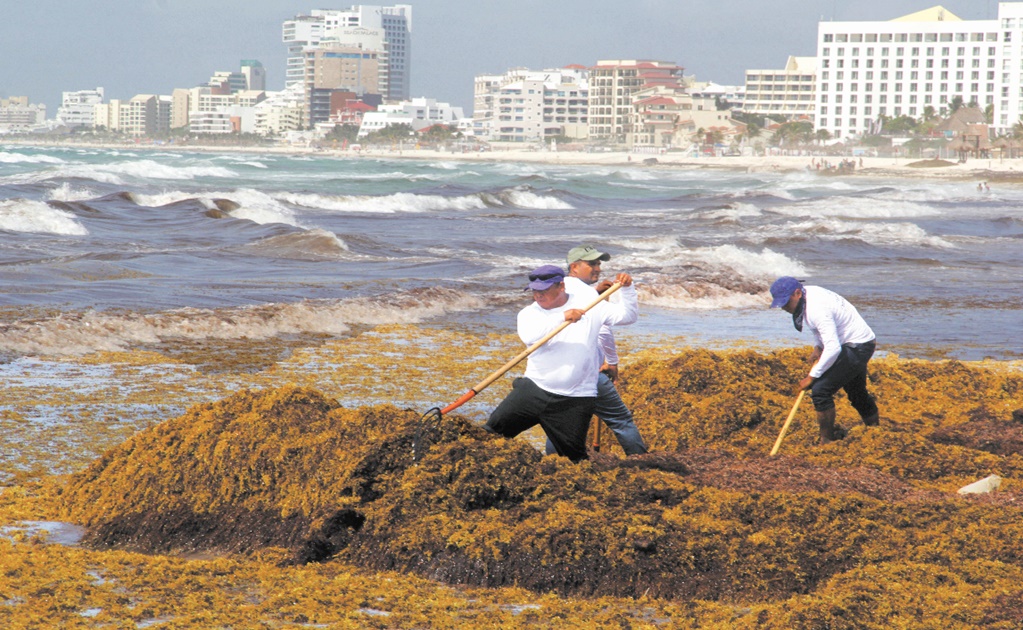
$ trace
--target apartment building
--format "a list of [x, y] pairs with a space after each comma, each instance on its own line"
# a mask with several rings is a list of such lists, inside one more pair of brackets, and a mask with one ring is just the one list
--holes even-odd
[[304, 83], [307, 120], [312, 124], [324, 122], [330, 117], [331, 94], [335, 92], [354, 92], [359, 95], [380, 94], [387, 89], [387, 77], [381, 73], [385, 68], [381, 61], [385, 55], [380, 48], [373, 47], [384, 45], [382, 33], [378, 33], [358, 45], [325, 44], [306, 50], [306, 67]]
[[0, 131], [26, 130], [43, 123], [45, 119], [45, 105], [39, 104], [30, 104], [27, 96], [16, 96], [0, 100]]
[[783, 69], [752, 69], [745, 72], [745, 96], [742, 108], [744, 112], [761, 115], [777, 115], [792, 119], [806, 117], [812, 119], [816, 110], [817, 58], [789, 56]]
[[671, 62], [647, 60], [601, 60], [589, 70], [588, 137], [592, 140], [601, 140], [615, 144], [625, 144], [631, 131], [630, 124], [633, 108], [633, 94], [640, 90], [656, 86], [684, 88], [683, 68]]
[[357, 137], [362, 137], [391, 125], [406, 124], [416, 131], [438, 124], [460, 127], [466, 123], [462, 108], [427, 98], [415, 98], [410, 100], [397, 103], [386, 103], [379, 106], [377, 111], [368, 111], [363, 116]]
[[474, 82], [474, 100], [473, 123], [475, 135], [492, 140], [507, 142], [539, 142], [551, 137], [562, 135], [578, 139], [586, 138], [588, 131], [588, 70], [583, 66], [574, 65], [563, 68], [534, 71], [519, 68], [510, 70], [505, 75], [478, 75]]
[[939, 114], [958, 96], [964, 103], [992, 109], [994, 127], [999, 132], [1008, 132], [1020, 118], [1023, 95], [1023, 2], [1000, 2], [996, 19], [966, 21], [939, 6], [884, 22], [821, 22], [818, 27], [817, 48], [818, 72], [815, 122], [818, 129], [825, 129], [837, 137], [866, 132], [880, 115], [896, 117], [904, 115], [917, 118], [932, 112]]
[[286, 86], [306, 83], [306, 68], [307, 50], [326, 44], [349, 46], [362, 46], [357, 42], [364, 37], [367, 30], [378, 30], [382, 32], [384, 45], [376, 48], [381, 67], [380, 74], [385, 79], [383, 93], [386, 98], [392, 100], [407, 99], [410, 95], [411, 61], [412, 5], [377, 6], [371, 5], [357, 5], [345, 10], [333, 10], [321, 9], [311, 11], [309, 15], [300, 15], [283, 23], [283, 42], [288, 46], [288, 59], [286, 73]]
[[94, 111], [96, 105], [103, 102], [104, 96], [104, 90], [101, 86], [94, 89], [62, 92], [62, 103], [56, 114], [56, 120], [69, 128], [86, 127], [92, 127], [94, 123]]
[[691, 93], [682, 88], [663, 86], [652, 86], [634, 93], [633, 110], [628, 126], [629, 130], [626, 143], [630, 151], [641, 151], [647, 149], [657, 149], [686, 148], [694, 144], [702, 144], [704, 139], [699, 132], [706, 134], [718, 132], [726, 144], [745, 132], [746, 125], [732, 119], [730, 109], [718, 109], [716, 96], [712, 94], [704, 95]]

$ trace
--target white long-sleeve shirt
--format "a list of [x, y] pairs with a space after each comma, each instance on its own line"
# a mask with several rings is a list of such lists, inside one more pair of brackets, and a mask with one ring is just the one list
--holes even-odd
[[806, 301], [804, 321], [816, 337], [816, 347], [822, 350], [820, 358], [810, 371], [809, 375], [818, 379], [836, 361], [841, 351], [841, 345], [864, 343], [875, 339], [874, 333], [852, 304], [836, 293], [819, 286], [804, 286]]
[[[572, 323], [529, 356], [524, 375], [545, 391], [571, 397], [596, 397], [597, 383], [602, 359], [596, 344], [601, 326], [632, 324], [638, 317], [638, 304], [635, 286], [624, 286], [619, 291], [623, 299], [619, 305], [602, 301], [585, 314], [578, 322]], [[519, 338], [528, 346], [534, 344], [565, 321], [564, 312], [570, 309], [583, 309], [596, 299], [591, 295], [578, 291], [569, 293], [567, 304], [551, 309], [544, 309], [534, 302], [519, 312], [517, 321]]]
[[[619, 362], [614, 334], [610, 326], [602, 325], [598, 337], [598, 348], [601, 353], [601, 362], [616, 366]], [[565, 280], [566, 291], [571, 294], [577, 292], [585, 296], [591, 301], [599, 296], [598, 290], [576, 277], [568, 276]], [[608, 298], [611, 303], [616, 303], [614, 294]]]

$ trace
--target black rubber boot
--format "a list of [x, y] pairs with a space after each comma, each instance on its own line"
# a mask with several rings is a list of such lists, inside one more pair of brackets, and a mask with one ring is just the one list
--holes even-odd
[[827, 444], [839, 438], [835, 434], [834, 427], [836, 414], [836, 410], [833, 406], [830, 410], [820, 411], [817, 414], [820, 432], [820, 438], [821, 444]]

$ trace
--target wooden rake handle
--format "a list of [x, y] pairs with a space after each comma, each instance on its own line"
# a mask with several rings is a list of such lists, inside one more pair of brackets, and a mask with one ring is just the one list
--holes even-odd
[[789, 414], [773, 447], [770, 453], [770, 457], [776, 455], [780, 448], [783, 439], [807, 390], [801, 390]]

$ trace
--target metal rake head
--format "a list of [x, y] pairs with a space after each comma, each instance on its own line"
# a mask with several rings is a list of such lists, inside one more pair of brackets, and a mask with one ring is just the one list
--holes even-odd
[[425, 454], [429, 450], [430, 442], [430, 436], [439, 424], [442, 418], [441, 410], [438, 406], [430, 409], [421, 416], [413, 439], [413, 461], [418, 462]]

